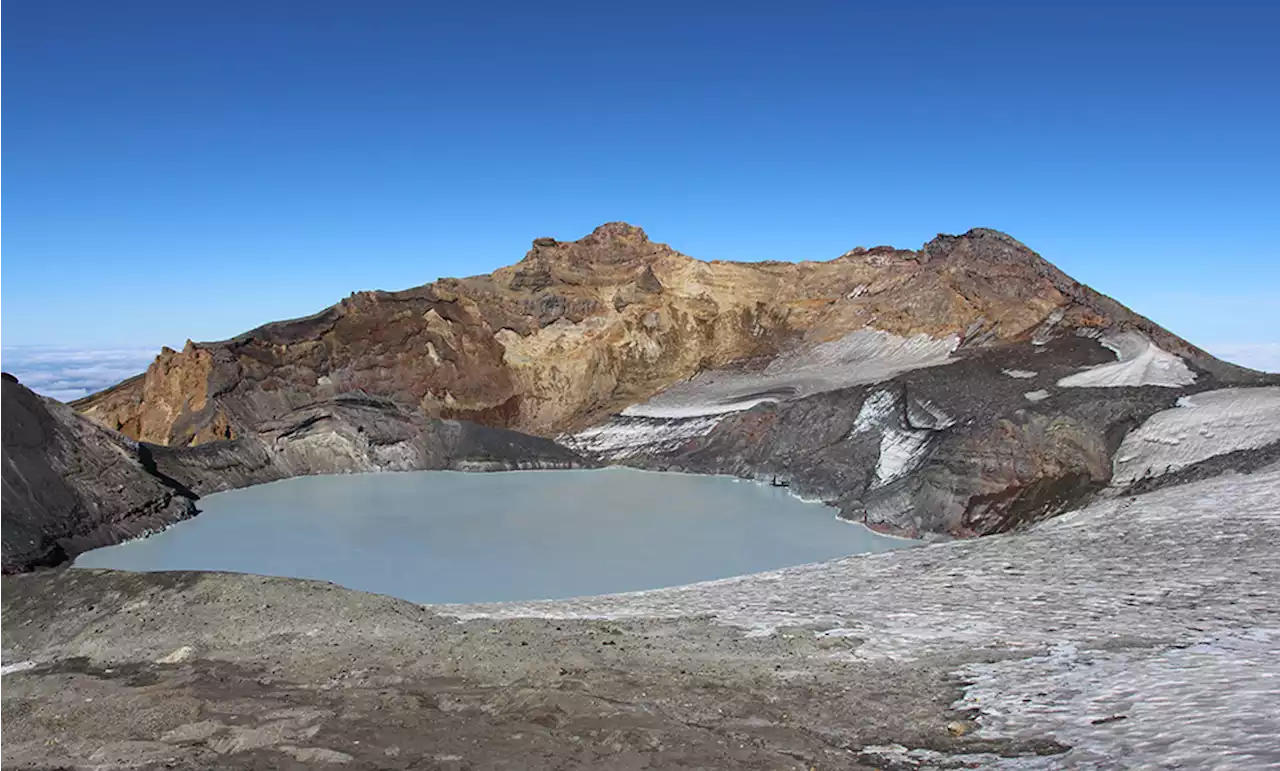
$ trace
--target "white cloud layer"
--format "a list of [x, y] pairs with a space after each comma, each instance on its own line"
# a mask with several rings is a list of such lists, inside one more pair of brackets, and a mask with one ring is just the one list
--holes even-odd
[[1206, 350], [1218, 357], [1235, 364], [1267, 372], [1280, 372], [1280, 342], [1269, 342], [1267, 343], [1225, 343], [1204, 346]]
[[159, 347], [131, 348], [82, 349], [36, 346], [17, 346], [0, 348], [0, 367], [37, 393], [63, 401], [73, 401], [106, 388], [144, 371], [158, 353]]

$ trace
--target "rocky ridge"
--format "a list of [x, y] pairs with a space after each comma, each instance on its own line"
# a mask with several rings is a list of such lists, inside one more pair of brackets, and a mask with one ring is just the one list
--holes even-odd
[[3, 571], [7, 573], [63, 563], [81, 551], [117, 542], [194, 515], [194, 494], [169, 478], [157, 473], [144, 446], [76, 415], [69, 406], [36, 395], [7, 374], [0, 377], [2, 391], [3, 485]]
[[1010, 529], [1077, 504], [1110, 483], [1114, 453], [1127, 432], [1188, 394], [1224, 387], [1264, 386], [1278, 379], [1223, 362], [1074, 280], [1019, 242], [992, 229], [938, 237], [917, 251], [861, 247], [827, 262], [704, 263], [651, 240], [638, 227], [611, 222], [574, 243], [538, 238], [522, 261], [488, 275], [440, 281], [403, 292], [360, 292], [313, 316], [263, 326], [227, 341], [163, 351], [145, 374], [74, 404], [83, 414], [134, 438], [172, 448], [157, 456], [168, 474], [170, 458], [199, 458], [197, 475], [171, 470], [196, 490], [223, 489], [294, 474], [349, 470], [427, 468], [433, 453], [413, 443], [425, 421], [458, 418], [558, 440], [590, 461], [770, 479], [838, 506], [843, 515], [893, 532], [974, 535]]
[[181, 352], [165, 349], [145, 374], [74, 404], [83, 413], [136, 439], [167, 445], [195, 445], [242, 436], [318, 400], [356, 391], [381, 396], [430, 417], [461, 418], [549, 437], [586, 427], [698, 373], [742, 362], [766, 360], [868, 328], [904, 336], [955, 337], [961, 347], [982, 347], [1062, 330], [1134, 327], [1163, 348], [1227, 380], [1246, 375], [1072, 280], [1014, 239], [994, 231], [976, 229], [962, 236], [941, 236], [919, 250], [857, 249], [828, 262], [704, 263], [649, 240], [642, 229], [611, 222], [575, 243], [538, 238], [522, 261], [488, 275], [441, 281], [401, 292], [359, 292], [313, 316], [265, 325], [225, 342], [188, 344]]
[[136, 537], [194, 515], [199, 495], [304, 474], [407, 469], [487, 470], [529, 468], [568, 468], [582, 462], [574, 453], [548, 440], [462, 421], [443, 421], [403, 412], [382, 398], [348, 396], [312, 406], [268, 427], [262, 435], [190, 448], [173, 448], [139, 442], [78, 415], [67, 405], [36, 395], [7, 374], [3, 376], [3, 572], [11, 573], [64, 563], [84, 551]]

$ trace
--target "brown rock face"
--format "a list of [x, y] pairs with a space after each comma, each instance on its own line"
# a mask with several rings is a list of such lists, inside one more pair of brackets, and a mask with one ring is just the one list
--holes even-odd
[[36, 395], [6, 374], [0, 384], [3, 390], [3, 572], [9, 573], [58, 564], [88, 549], [118, 542], [195, 514], [193, 493], [156, 470], [147, 448], [79, 416], [66, 405]]
[[639, 227], [610, 222], [574, 243], [539, 237], [521, 262], [484, 276], [445, 280], [401, 292], [361, 292], [313, 316], [266, 325], [225, 342], [188, 344], [181, 353], [165, 349], [145, 374], [75, 404], [86, 415], [129, 436], [160, 444], [193, 445], [258, 433], [263, 425], [340, 394], [358, 392], [386, 398], [428, 417], [456, 418], [548, 436], [582, 428], [702, 371], [774, 356], [787, 350], [832, 340], [858, 329], [957, 337], [964, 346], [980, 346], [1029, 337], [1050, 327], [1132, 325], [1144, 330], [1161, 346], [1211, 368], [1226, 366], [1071, 279], [1014, 239], [988, 229], [937, 238], [919, 251], [859, 248], [828, 262], [703, 263], [649, 239]]

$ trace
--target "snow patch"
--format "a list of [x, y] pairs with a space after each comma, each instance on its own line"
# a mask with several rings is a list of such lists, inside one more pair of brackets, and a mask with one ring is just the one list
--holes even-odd
[[1004, 760], [985, 766], [1029, 771], [1067, 768], [1086, 769], [1124, 768], [1271, 769], [1280, 761], [1280, 746], [1274, 741], [1275, 705], [1280, 695], [1280, 684], [1266, 674], [1280, 646], [1280, 629], [1260, 627], [1155, 650], [1088, 650], [1073, 642], [1060, 642], [1045, 655], [994, 663], [970, 665], [956, 674], [970, 683], [955, 709], [980, 711], [978, 738], [1040, 739], [1048, 735], [1071, 747], [1067, 755]]
[[885, 423], [894, 412], [897, 402], [897, 396], [891, 391], [883, 390], [872, 394], [865, 399], [855, 420], [853, 434], [865, 433]]
[[710, 433], [726, 415], [720, 414], [707, 416], [668, 418], [656, 418], [624, 415], [616, 417], [604, 424], [586, 429], [576, 434], [558, 438], [561, 443], [580, 452], [599, 454], [607, 459], [620, 460], [642, 453], [672, 452], [686, 442]]
[[621, 415], [633, 417], [684, 418], [741, 411], [765, 402], [777, 402], [856, 385], [883, 381], [905, 371], [948, 363], [960, 340], [954, 335], [939, 339], [924, 335], [904, 337], [878, 330], [861, 329], [836, 340], [780, 355], [761, 370], [723, 369], [700, 373], [689, 380], [675, 384], [646, 403], [627, 407]]
[[1012, 378], [1019, 379], [1030, 379], [1036, 377], [1038, 373], [1033, 371], [1014, 369], [1001, 369], [1002, 373]]
[[174, 664], [181, 663], [189, 659], [194, 654], [194, 647], [185, 645], [176, 649], [167, 655], [156, 659], [156, 663], [161, 664]]
[[1125, 437], [1117, 452], [1114, 464], [1112, 486], [1124, 486], [1143, 478], [1160, 476], [1215, 456], [1239, 450], [1258, 448], [1280, 440], [1280, 387], [1232, 388], [1204, 392], [1179, 399], [1176, 407], [1157, 413]]
[[897, 415], [901, 402], [902, 396], [894, 390], [879, 390], [866, 397], [856, 417], [850, 435], [854, 436], [880, 429], [879, 455], [871, 488], [880, 487], [915, 470], [925, 458], [933, 432], [954, 425], [954, 420], [934, 404], [909, 399], [906, 407], [907, 425]]
[[0, 676], [24, 671], [35, 668], [38, 664], [33, 661], [21, 661], [12, 663], [0, 665]]
[[1059, 380], [1058, 385], [1062, 387], [1105, 387], [1146, 386], [1179, 387], [1192, 384], [1196, 377], [1181, 358], [1159, 348], [1145, 336], [1135, 331], [1128, 330], [1113, 334], [1103, 334], [1100, 339], [1100, 344], [1115, 352], [1118, 358], [1117, 362], [1091, 367]]
[[1042, 401], [1050, 396], [1050, 392], [1043, 389], [1023, 393], [1025, 398], [1032, 402], [1037, 402]]
[[920, 465], [924, 458], [931, 433], [927, 430], [906, 430], [893, 427], [886, 427], [881, 436], [879, 455], [872, 488], [882, 486], [909, 473]]
[[626, 417], [642, 417], [678, 419], [696, 417], [723, 416], [729, 413], [744, 411], [760, 404], [778, 402], [777, 396], [759, 396], [759, 397], [726, 402], [718, 404], [692, 404], [685, 406], [652, 407], [652, 402], [625, 408], [619, 415]]

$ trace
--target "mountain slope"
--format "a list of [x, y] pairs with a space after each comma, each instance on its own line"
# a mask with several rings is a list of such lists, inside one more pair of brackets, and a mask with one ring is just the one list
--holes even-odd
[[3, 573], [12, 573], [61, 564], [87, 550], [120, 542], [195, 515], [197, 495], [299, 475], [392, 469], [441, 469], [480, 470], [576, 466], [582, 462], [575, 453], [548, 440], [466, 422], [434, 420], [402, 411], [385, 399], [351, 396], [313, 405], [259, 435], [189, 447], [173, 448], [138, 442], [80, 416], [67, 405], [36, 395], [6, 374], [3, 378]]
[[[1109, 483], [1115, 450], [1127, 432], [1189, 393], [1227, 386], [1266, 385], [1276, 379], [1224, 363], [1069, 277], [1012, 237], [985, 228], [935, 239], [917, 251], [861, 247], [828, 262], [704, 263], [650, 240], [638, 227], [610, 222], [575, 243], [540, 238], [521, 262], [484, 276], [444, 280], [402, 292], [360, 292], [313, 316], [266, 325], [227, 341], [164, 350], [145, 374], [74, 404], [84, 414], [134, 438], [171, 447], [257, 446], [269, 457], [306, 456], [296, 472], [286, 462], [274, 475], [351, 467], [351, 444], [368, 443], [352, 403], [371, 404], [402, 422], [457, 418], [552, 438], [600, 460], [775, 479], [840, 506], [843, 514], [897, 531], [981, 535], [1054, 513]], [[218, 462], [208, 485], [234, 486], [273, 477], [254, 462]], [[354, 467], [423, 467], [416, 456], [374, 454]]]
[[0, 381], [3, 397], [3, 572], [8, 573], [61, 563], [90, 548], [111, 544], [195, 514], [192, 493], [155, 471], [144, 446], [82, 418], [66, 405], [36, 395], [6, 374]]
[[994, 231], [975, 230], [959, 237], [940, 236], [917, 252], [889, 249], [855, 250], [827, 263], [703, 263], [649, 240], [639, 228], [611, 222], [576, 243], [539, 239], [521, 262], [486, 276], [444, 280], [402, 292], [359, 292], [314, 316], [266, 325], [225, 342], [190, 344], [181, 352], [166, 349], [144, 375], [74, 404], [85, 414], [132, 437], [161, 444], [198, 444], [248, 433], [318, 398], [356, 391], [386, 397], [429, 416], [464, 418], [548, 436], [583, 427], [701, 371], [827, 342], [864, 328], [975, 346], [1025, 338], [1048, 327], [1105, 329], [1119, 325], [1138, 329], [1163, 349], [1229, 380], [1244, 374], [1072, 280], [1015, 240]]

